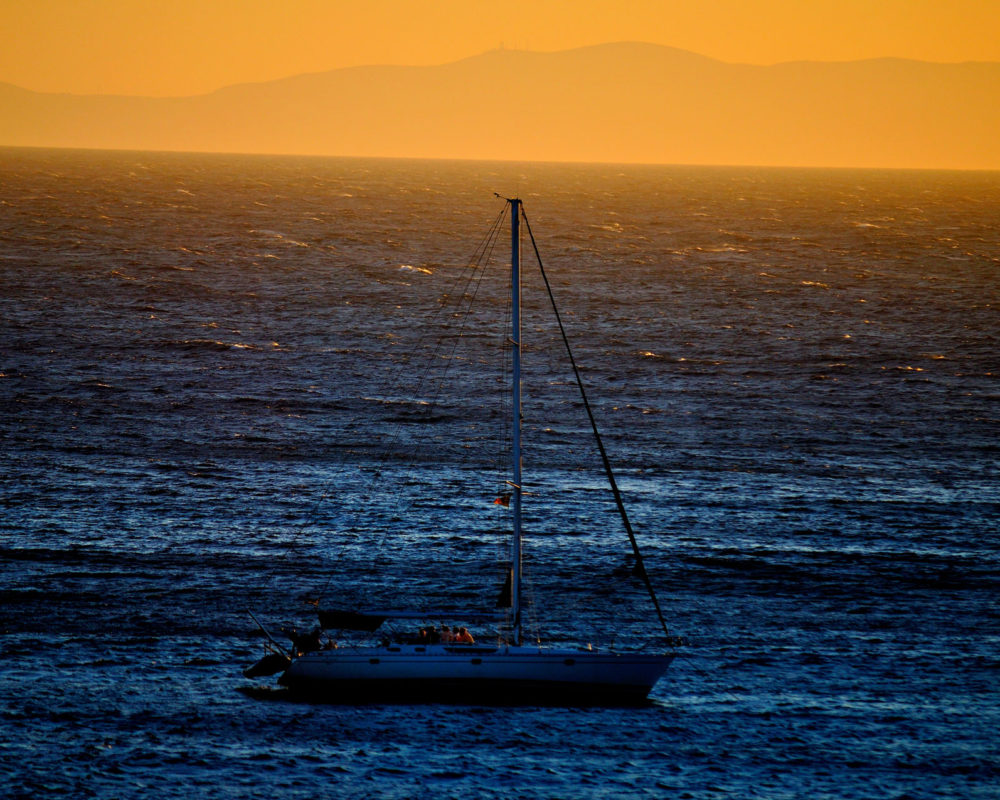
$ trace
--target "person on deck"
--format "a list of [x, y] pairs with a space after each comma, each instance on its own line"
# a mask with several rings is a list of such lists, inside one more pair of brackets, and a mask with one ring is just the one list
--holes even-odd
[[465, 644], [474, 644], [475, 640], [467, 629], [466, 627], [460, 627], [454, 641]]

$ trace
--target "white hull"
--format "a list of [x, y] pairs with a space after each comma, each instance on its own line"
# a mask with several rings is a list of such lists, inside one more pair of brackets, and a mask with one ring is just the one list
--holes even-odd
[[396, 699], [456, 700], [494, 704], [536, 702], [599, 702], [644, 699], [674, 658], [672, 654], [661, 655], [505, 646], [395, 645], [388, 647], [368, 647], [312, 652], [295, 658], [279, 681], [294, 692], [345, 702]]

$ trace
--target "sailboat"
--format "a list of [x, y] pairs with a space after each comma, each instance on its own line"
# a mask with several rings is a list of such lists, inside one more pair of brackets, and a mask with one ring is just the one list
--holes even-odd
[[[537, 257], [538, 253], [521, 199], [497, 196], [509, 205], [511, 244], [511, 304], [509, 342], [511, 349], [511, 473], [501, 502], [510, 509], [512, 528], [509, 569], [503, 592], [505, 610], [487, 612], [318, 609], [322, 630], [369, 632], [373, 643], [326, 649], [320, 647], [316, 629], [312, 643], [298, 640], [288, 653], [265, 631], [275, 651], [243, 674], [253, 677], [281, 672], [278, 683], [298, 696], [345, 702], [392, 701], [458, 701], [493, 705], [535, 702], [581, 704], [643, 701], [670, 665], [680, 640], [670, 634], [650, 581], [571, 352], [553, 298], [552, 307], [567, 349], [616, 504], [633, 548], [634, 574], [643, 579], [665, 635], [656, 652], [605, 650], [590, 647], [547, 647], [525, 641], [522, 621], [525, 605], [522, 589], [522, 508], [525, 498], [521, 470], [521, 225], [524, 221]], [[496, 622], [506, 620], [505, 632], [489, 643], [471, 641], [471, 637], [440, 641], [433, 637], [417, 638], [377, 636], [386, 621], [436, 619], [456, 623]], [[538, 263], [551, 299], [552, 293], [539, 256]]]

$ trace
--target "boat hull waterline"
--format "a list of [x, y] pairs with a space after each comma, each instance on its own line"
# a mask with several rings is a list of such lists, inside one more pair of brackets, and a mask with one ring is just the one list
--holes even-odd
[[674, 658], [673, 654], [621, 653], [566, 649], [545, 649], [511, 646], [490, 647], [433, 645], [419, 646], [365, 647], [307, 653], [295, 658], [278, 681], [293, 693], [332, 701], [359, 702], [373, 700], [478, 700], [500, 705], [547, 702], [635, 702], [644, 700]]

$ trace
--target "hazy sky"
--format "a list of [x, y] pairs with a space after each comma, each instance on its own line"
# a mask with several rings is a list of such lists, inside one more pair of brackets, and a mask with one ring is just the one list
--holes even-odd
[[889, 56], [944, 62], [1000, 60], [1000, 0], [422, 0], [59, 0], [0, 0], [0, 81], [39, 91], [165, 96], [203, 93], [227, 85], [365, 64], [441, 64], [500, 47], [549, 51], [613, 41], [644, 41], [684, 48], [725, 61], [768, 64], [792, 60], [845, 60]]

